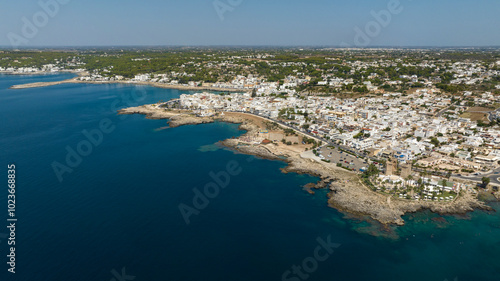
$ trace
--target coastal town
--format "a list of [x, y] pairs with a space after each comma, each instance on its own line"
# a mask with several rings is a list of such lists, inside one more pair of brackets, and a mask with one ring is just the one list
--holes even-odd
[[[477, 179], [481, 175], [497, 175], [500, 167], [500, 131], [498, 125], [486, 126], [476, 120], [463, 116], [469, 112], [481, 112], [486, 119], [496, 120], [496, 113], [486, 114], [489, 105], [500, 102], [500, 97], [487, 93], [470, 99], [471, 93], [465, 93], [461, 98], [446, 96], [436, 90], [418, 89], [411, 94], [390, 93], [377, 97], [366, 97], [355, 99], [341, 99], [333, 97], [296, 97], [287, 94], [277, 97], [264, 90], [241, 94], [219, 94], [201, 93], [181, 96], [178, 103], [180, 108], [191, 110], [200, 116], [212, 116], [220, 112], [246, 112], [274, 120], [321, 141], [324, 145], [344, 150], [346, 155], [367, 160], [361, 163], [365, 167], [354, 167], [353, 160], [335, 163], [341, 167], [365, 173], [371, 164], [384, 173], [373, 179], [378, 191], [397, 191], [399, 197], [417, 200], [451, 200], [462, 190], [467, 191], [467, 185], [464, 181]], [[268, 142], [283, 142], [291, 145], [302, 143], [300, 139], [287, 140], [284, 135], [263, 131], [250, 141], [257, 143]], [[331, 162], [331, 154], [326, 155], [318, 148], [315, 153], [322, 161]], [[454, 182], [449, 179], [453, 176], [459, 182]], [[474, 108], [467, 105], [474, 102]]]
[[0, 249], [4, 268], [0, 281], [88, 281], [187, 280], [222, 281], [500, 281], [500, 0], [476, 1], [365, 0], [361, 1], [262, 1], [226, 0], [188, 1], [106, 1], [28, 0], [3, 2], [0, 44], [0, 156], [6, 188], [0, 197], [3, 209]]
[[[124, 72], [119, 65], [96, 65], [96, 60], [121, 55], [102, 53], [95, 55], [69, 53], [49, 64], [15, 66], [9, 65], [0, 66], [0, 71], [18, 74], [69, 71], [79, 73], [78, 77], [61, 82], [74, 83], [127, 83], [193, 90], [197, 93], [181, 94], [178, 99], [122, 110], [121, 114], [141, 113], [153, 118], [170, 119], [171, 124], [200, 124], [217, 120], [245, 124], [248, 132], [235, 140], [227, 140], [226, 145], [250, 154], [273, 158], [288, 159], [292, 166], [301, 166], [300, 171], [319, 175], [322, 181], [316, 187], [330, 186], [330, 205], [350, 211], [367, 214], [385, 223], [402, 223], [400, 216], [409, 211], [425, 207], [437, 212], [461, 212], [484, 206], [478, 199], [499, 197], [500, 175], [500, 56], [497, 51], [403, 50], [297, 50], [293, 53], [273, 50], [265, 52], [220, 51], [183, 55], [183, 60], [171, 64], [167, 71], [144, 71]], [[352, 200], [365, 195], [364, 202], [377, 201], [388, 206], [374, 215], [366, 205], [354, 207]], [[123, 55], [128, 63], [144, 65], [152, 69], [155, 61], [151, 53], [132, 57]], [[345, 187], [349, 181], [359, 181], [358, 195], [346, 189], [336, 190], [334, 186], [343, 181]], [[42, 84], [12, 86], [14, 87], [38, 87]], [[339, 199], [343, 191], [347, 196]]]

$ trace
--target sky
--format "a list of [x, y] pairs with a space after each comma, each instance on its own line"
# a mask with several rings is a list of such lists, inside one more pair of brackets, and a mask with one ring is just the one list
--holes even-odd
[[500, 46], [500, 0], [331, 0], [187, 0], [29, 0], [3, 1], [0, 5], [0, 46], [21, 47], [46, 46], [192, 46], [206, 45], [259, 46], [332, 46], [355, 47], [388, 46], [400, 47], [407, 46]]

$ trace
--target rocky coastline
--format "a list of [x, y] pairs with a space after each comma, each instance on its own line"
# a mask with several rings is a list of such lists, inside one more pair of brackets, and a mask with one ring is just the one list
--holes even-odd
[[151, 119], [168, 119], [169, 127], [210, 123], [216, 121], [241, 124], [240, 129], [248, 131], [238, 138], [229, 139], [219, 142], [224, 146], [240, 153], [252, 155], [266, 159], [286, 161], [289, 165], [281, 170], [285, 173], [291, 173], [308, 174], [319, 178], [319, 182], [306, 185], [305, 189], [313, 194], [313, 189], [329, 188], [328, 199], [328, 205], [342, 212], [363, 217], [368, 216], [383, 224], [389, 224], [404, 225], [403, 215], [426, 209], [442, 215], [457, 214], [465, 214], [476, 209], [489, 210], [493, 209], [470, 194], [464, 194], [451, 202], [411, 201], [396, 198], [375, 192], [365, 186], [357, 174], [337, 167], [332, 164], [320, 161], [309, 152], [298, 153], [273, 144], [261, 144], [249, 143], [243, 140], [244, 136], [254, 134], [261, 129], [251, 118], [243, 113], [227, 113], [223, 115], [208, 117], [198, 117], [190, 111], [182, 110], [166, 110], [155, 105], [146, 105], [137, 107], [127, 108], [119, 111], [119, 114], [142, 114]]

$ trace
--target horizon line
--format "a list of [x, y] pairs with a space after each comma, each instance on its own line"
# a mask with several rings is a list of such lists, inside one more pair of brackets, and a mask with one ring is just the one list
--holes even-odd
[[287, 44], [279, 45], [239, 45], [235, 44], [207, 45], [198, 45], [192, 44], [194, 45], [57, 45], [53, 46], [49, 45], [39, 45], [14, 47], [7, 45], [0, 45], [0, 50], [12, 50], [35, 49], [53, 49], [76, 48], [312, 48], [316, 49], [321, 48], [350, 49], [418, 49], [420, 48], [429, 49], [433, 48], [438, 49], [451, 49], [455, 48], [462, 49], [472, 49], [470, 48], [481, 49], [487, 48], [491, 49], [500, 48], [500, 45], [441, 45], [443, 46], [435, 45], [423, 45], [419, 46], [405, 45], [384, 45], [362, 46], [351, 46], [329, 45], [285, 45]]

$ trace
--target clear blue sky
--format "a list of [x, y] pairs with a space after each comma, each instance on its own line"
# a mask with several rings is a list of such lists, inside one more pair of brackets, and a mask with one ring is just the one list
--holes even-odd
[[[374, 19], [370, 12], [386, 9], [390, 0], [245, 0], [217, 0], [221, 3], [241, 3], [223, 14], [222, 21], [214, 7], [214, 0], [100, 0], [63, 0], [70, 2], [60, 6], [59, 11], [43, 26], [29, 39], [23, 35], [23, 16], [32, 22], [34, 16], [43, 11], [36, 0], [2, 1], [0, 8], [0, 46], [11, 46], [8, 34], [15, 34], [26, 39], [21, 46], [170, 45], [338, 45], [342, 44], [355, 45], [356, 27], [364, 30], [367, 24]], [[371, 46], [500, 46], [500, 0], [400, 0], [401, 13], [392, 15], [390, 23], [362, 42]], [[39, 0], [44, 3], [57, 0]]]

